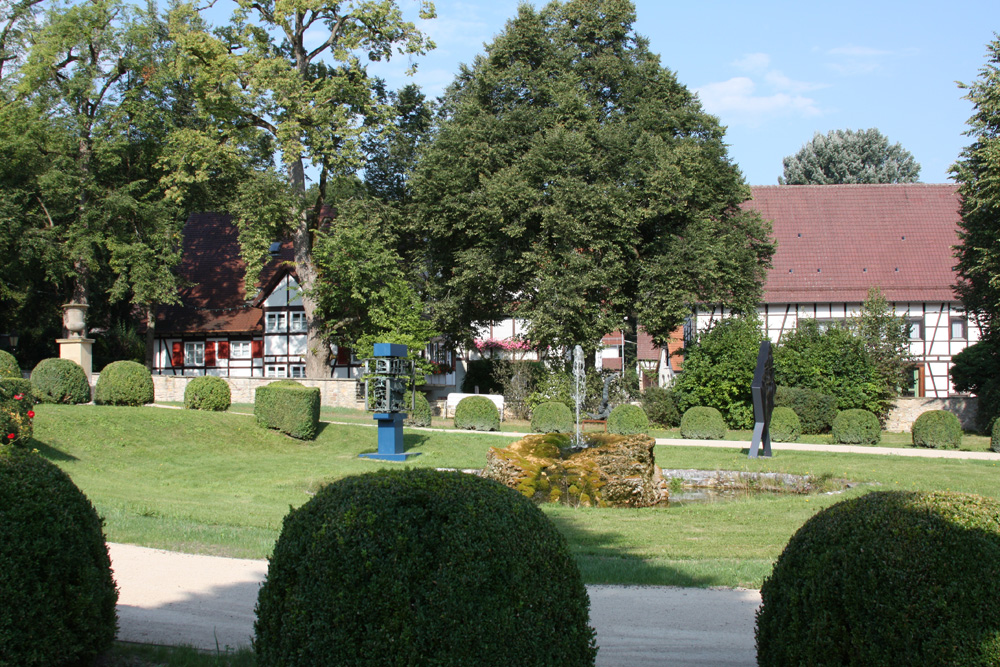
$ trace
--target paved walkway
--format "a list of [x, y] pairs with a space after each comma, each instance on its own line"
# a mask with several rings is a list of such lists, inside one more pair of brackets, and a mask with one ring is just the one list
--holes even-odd
[[[109, 544], [112, 565], [119, 588], [119, 640], [164, 645], [186, 645], [211, 650], [249, 646], [253, 633], [254, 611], [259, 586], [266, 574], [267, 562], [175, 553], [131, 545]], [[759, 592], [752, 590], [603, 586], [587, 586], [591, 601], [591, 624], [596, 628], [599, 651], [597, 665], [604, 667], [689, 666], [750, 667], [756, 664], [753, 632], [755, 612], [760, 603]]]

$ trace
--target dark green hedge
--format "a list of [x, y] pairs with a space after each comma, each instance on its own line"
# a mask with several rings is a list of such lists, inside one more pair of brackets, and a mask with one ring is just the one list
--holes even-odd
[[642, 408], [638, 406], [629, 404], [621, 404], [612, 409], [606, 424], [608, 433], [620, 435], [631, 435], [643, 433], [649, 430], [649, 420]]
[[864, 665], [869, 666], [922, 665], [1000, 665], [1000, 514], [1000, 502], [993, 498], [951, 493], [921, 493], [890, 491], [873, 493], [833, 505], [812, 517], [793, 535], [761, 589], [762, 606], [758, 612], [756, 628], [757, 659], [759, 667]]
[[184, 396], [185, 408], [212, 411], [227, 411], [231, 405], [231, 390], [229, 384], [222, 378], [214, 376], [200, 376], [189, 381], [185, 389]]
[[670, 390], [656, 386], [651, 386], [642, 393], [641, 400], [642, 406], [650, 422], [666, 428], [672, 428], [679, 425], [681, 417], [676, 401], [674, 393]]
[[21, 378], [22, 376], [20, 368], [14, 356], [6, 351], [0, 350], [0, 378], [10, 377], [13, 378]]
[[461, 399], [456, 407], [454, 418], [454, 427], [461, 429], [483, 431], [495, 431], [499, 430], [500, 419], [499, 412], [495, 404], [488, 398], [481, 396], [471, 396]]
[[960, 447], [962, 439], [962, 431], [961, 424], [957, 416], [944, 410], [932, 410], [920, 414], [914, 422], [911, 428], [913, 446], [934, 448], [955, 449]]
[[721, 412], [714, 408], [702, 406], [695, 406], [687, 410], [682, 417], [680, 427], [681, 438], [690, 439], [720, 440], [725, 438], [726, 428]]
[[532, 502], [497, 482], [461, 473], [414, 469], [377, 472], [336, 481], [286, 517], [257, 602], [254, 645], [258, 666], [343, 665], [383, 667], [433, 665], [441, 667], [574, 666], [594, 665], [596, 646], [588, 618], [589, 600], [579, 572], [563, 536]]
[[774, 406], [779, 407], [787, 407], [792, 409], [800, 419], [802, 433], [809, 434], [819, 434], [829, 432], [838, 413], [837, 402], [836, 398], [816, 390], [778, 386], [774, 398]]
[[407, 418], [404, 420], [404, 424], [409, 426], [426, 427], [431, 426], [432, 418], [432, 411], [428, 399], [424, 393], [414, 390], [414, 408], [407, 407]]
[[150, 372], [145, 366], [133, 361], [116, 361], [105, 366], [99, 374], [95, 390], [95, 403], [109, 405], [132, 406], [140, 406], [154, 402], [154, 387]]
[[0, 447], [0, 636], [0, 667], [91, 664], [96, 656], [110, 647], [115, 637], [117, 592], [102, 531], [102, 522], [88, 499], [59, 468], [33, 452], [18, 448]]
[[532, 412], [531, 425], [532, 431], [538, 433], [572, 433], [575, 429], [574, 414], [563, 402], [552, 401], [539, 404]]
[[787, 407], [776, 407], [773, 409], [770, 427], [770, 435], [773, 442], [794, 442], [800, 437], [802, 430], [800, 419], [792, 409]]
[[503, 387], [497, 378], [497, 370], [500, 365], [507, 363], [502, 360], [486, 359], [466, 361], [466, 372], [461, 387], [462, 393], [475, 393], [478, 386], [478, 393], [485, 394], [503, 394]]
[[91, 402], [91, 389], [85, 372], [80, 365], [67, 359], [57, 358], [49, 358], [41, 361], [36, 365], [31, 374], [31, 379], [32, 390], [37, 400], [44, 403], [78, 404]]
[[275, 429], [299, 439], [314, 439], [318, 431], [320, 404], [320, 388], [310, 388], [292, 380], [280, 380], [255, 389], [254, 413], [257, 423], [262, 427]]
[[833, 442], [841, 444], [851, 444], [872, 445], [880, 442], [881, 434], [881, 428], [878, 418], [871, 412], [861, 409], [842, 410], [834, 421], [831, 432]]

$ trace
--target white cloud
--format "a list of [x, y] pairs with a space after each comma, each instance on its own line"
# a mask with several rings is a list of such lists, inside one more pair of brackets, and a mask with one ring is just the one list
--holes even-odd
[[820, 115], [821, 111], [815, 100], [800, 94], [780, 91], [769, 94], [760, 94], [754, 81], [747, 77], [735, 77], [726, 81], [707, 84], [696, 89], [703, 106], [710, 113], [719, 116], [724, 124], [738, 124], [756, 126], [772, 118], [792, 115], [797, 116], [813, 116]]
[[848, 45], [832, 48], [827, 53], [834, 56], [844, 56], [858, 58], [868, 58], [892, 55], [891, 51], [880, 50], [872, 48], [853, 45]]
[[731, 63], [739, 69], [750, 72], [758, 72], [766, 70], [770, 64], [770, 56], [763, 53], [746, 54], [738, 60]]

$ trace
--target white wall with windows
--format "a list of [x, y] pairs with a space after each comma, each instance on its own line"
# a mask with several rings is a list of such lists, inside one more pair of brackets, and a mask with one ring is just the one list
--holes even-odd
[[[913, 395], [934, 398], [943, 398], [959, 395], [950, 381], [951, 358], [981, 337], [975, 322], [970, 322], [958, 303], [948, 302], [901, 302], [891, 304], [894, 313], [908, 320], [910, 335], [910, 352], [917, 364], [914, 377]], [[765, 304], [758, 307], [758, 313], [765, 326], [767, 336], [774, 344], [780, 344], [782, 336], [795, 328], [801, 319], [816, 319], [822, 327], [847, 322], [860, 314], [862, 303], [839, 303], [787, 304]], [[691, 322], [690, 334], [706, 331], [715, 321], [729, 314], [725, 311], [699, 309]]]

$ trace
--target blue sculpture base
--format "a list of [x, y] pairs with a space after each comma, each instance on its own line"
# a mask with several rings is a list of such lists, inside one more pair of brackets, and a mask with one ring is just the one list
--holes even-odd
[[421, 452], [408, 453], [404, 452], [403, 431], [403, 421], [407, 415], [403, 413], [375, 413], [374, 418], [378, 423], [378, 451], [374, 453], [368, 453], [360, 454], [359, 457], [372, 459], [392, 461], [405, 461], [409, 457], [417, 456]]

